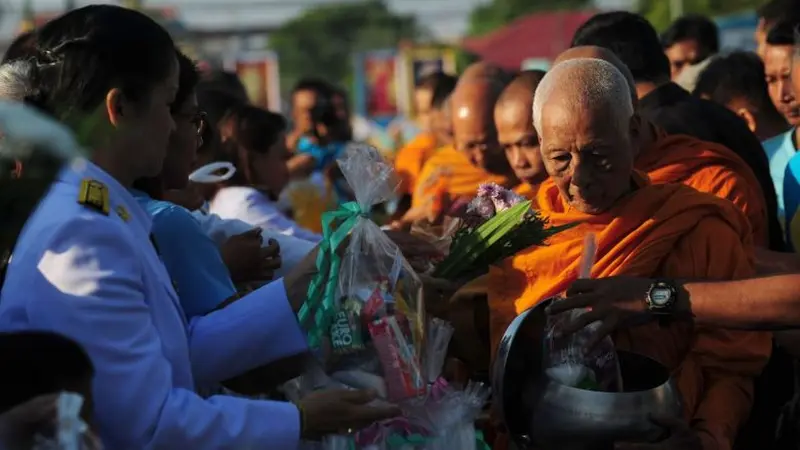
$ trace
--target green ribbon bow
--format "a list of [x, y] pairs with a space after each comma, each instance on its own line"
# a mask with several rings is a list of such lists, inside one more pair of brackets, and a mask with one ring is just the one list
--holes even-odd
[[309, 287], [306, 300], [297, 315], [301, 325], [307, 329], [308, 343], [311, 348], [318, 348], [327, 329], [335, 313], [334, 308], [341, 261], [338, 250], [341, 245], [359, 219], [368, 217], [369, 209], [363, 210], [357, 202], [348, 202], [341, 205], [337, 210], [324, 213], [322, 217], [323, 239], [320, 246], [316, 261], [317, 273], [314, 277]]

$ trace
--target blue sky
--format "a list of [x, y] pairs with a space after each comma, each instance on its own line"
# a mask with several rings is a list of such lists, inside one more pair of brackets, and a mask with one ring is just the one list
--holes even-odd
[[[147, 5], [172, 5], [180, 9], [181, 15], [190, 26], [209, 28], [236, 26], [248, 26], [267, 23], [280, 23], [298, 14], [309, 5], [334, 2], [343, 0], [148, 0], [144, 0]], [[488, 0], [388, 0], [391, 7], [400, 12], [417, 14], [420, 18], [439, 38], [450, 39], [458, 37], [465, 29], [467, 16], [473, 7]], [[25, 0], [0, 0], [0, 4], [5, 12], [0, 23], [0, 33], [4, 38], [13, 33]], [[33, 0], [34, 7], [39, 11], [60, 9], [64, 7], [64, 0]], [[630, 3], [631, 0], [597, 0], [600, 6], [613, 8]], [[80, 6], [91, 3], [114, 3], [106, 1], [79, 1], [75, 2]]]

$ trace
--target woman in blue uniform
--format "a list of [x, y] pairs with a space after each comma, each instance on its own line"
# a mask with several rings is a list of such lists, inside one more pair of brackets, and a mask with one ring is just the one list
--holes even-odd
[[355, 428], [398, 413], [397, 408], [364, 406], [374, 398], [371, 392], [328, 391], [309, 395], [299, 405], [220, 396], [203, 399], [194, 391], [271, 362], [306, 351], [306, 343], [295, 317], [314, 271], [313, 254], [292, 272], [214, 313], [187, 320], [167, 273], [150, 238], [152, 220], [128, 190], [135, 179], [154, 176], [160, 172], [169, 138], [175, 127], [170, 110], [178, 85], [178, 67], [173, 43], [167, 32], [143, 14], [114, 6], [97, 5], [76, 9], [48, 23], [37, 34], [38, 46], [32, 83], [38, 94], [34, 102], [74, 128], [83, 146], [92, 149], [91, 160], [79, 160], [62, 172], [26, 224], [14, 250], [0, 295], [0, 330], [43, 330], [63, 334], [83, 346], [94, 363], [93, 393], [96, 425], [107, 449], [238, 449], [251, 448], [296, 449], [301, 438]]

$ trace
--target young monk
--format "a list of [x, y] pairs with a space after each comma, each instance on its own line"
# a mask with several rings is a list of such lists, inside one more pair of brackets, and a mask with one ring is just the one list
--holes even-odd
[[[654, 185], [633, 169], [642, 122], [635, 114], [625, 77], [609, 62], [591, 58], [580, 58], [557, 64], [540, 82], [534, 102], [534, 121], [549, 178], [540, 187], [537, 198], [538, 207], [554, 226], [579, 221], [580, 225], [552, 237], [547, 246], [530, 248], [505, 261], [501, 267], [491, 269], [489, 300], [493, 341], [497, 341], [515, 315], [546, 299], [564, 292], [577, 277], [585, 234], [594, 232], [597, 243], [596, 260], [591, 270], [592, 279], [622, 274], [647, 274], [652, 277], [714, 279], [734, 279], [752, 275], [752, 235], [745, 217], [730, 203], [679, 184]], [[683, 398], [685, 424], [671, 424], [669, 441], [657, 448], [706, 449], [731, 449], [739, 428], [748, 415], [752, 402], [753, 378], [760, 373], [771, 351], [770, 334], [732, 331], [694, 326], [691, 321], [674, 320], [668, 323], [639, 326], [618, 333], [613, 337], [617, 348], [650, 356], [671, 369]]]
[[539, 184], [547, 178], [547, 174], [542, 163], [537, 134], [533, 126], [532, 113], [533, 97], [537, 86], [546, 73], [539, 70], [531, 70], [520, 73], [503, 91], [495, 107], [494, 116], [499, 143], [504, 150], [509, 163], [516, 177], [520, 180], [520, 184], [515, 188], [516, 192], [530, 199], [535, 198]]
[[425, 105], [424, 130], [412, 140], [398, 151], [394, 162], [395, 170], [400, 179], [400, 191], [403, 195], [409, 197], [402, 203], [407, 204], [406, 211], [410, 205], [410, 198], [417, 180], [424, 164], [427, 160], [437, 149], [446, 144], [438, 139], [432, 125], [435, 106], [432, 104], [436, 94], [448, 96], [455, 88], [457, 77], [440, 72], [436, 72], [425, 77], [418, 84], [415, 93], [415, 98], [418, 102], [418, 107]]
[[453, 145], [439, 150], [425, 163], [414, 191], [411, 209], [403, 221], [410, 222], [424, 218], [439, 217], [445, 210], [445, 203], [437, 200], [443, 196], [452, 200], [462, 197], [474, 197], [478, 186], [483, 183], [492, 182], [507, 186], [514, 186], [517, 182], [497, 141], [497, 133], [493, 119], [494, 106], [505, 84], [506, 75], [498, 69], [484, 63], [477, 63], [467, 69], [459, 81], [449, 100], [453, 127]]
[[[751, 168], [737, 155], [722, 145], [700, 140], [690, 136], [681, 134], [671, 135], [644, 117], [637, 115], [643, 123], [638, 135], [639, 150], [635, 156], [635, 168], [647, 174], [653, 184], [680, 183], [731, 201], [745, 213], [753, 230], [755, 243], [765, 248], [769, 242], [769, 234], [767, 226], [767, 215], [763, 193]], [[627, 80], [630, 94], [636, 91], [633, 78], [624, 64], [609, 50], [600, 47], [582, 46], [567, 50], [556, 59], [556, 63], [573, 59], [590, 57], [604, 60], [617, 68]], [[638, 106], [637, 100], [633, 99], [634, 109]]]

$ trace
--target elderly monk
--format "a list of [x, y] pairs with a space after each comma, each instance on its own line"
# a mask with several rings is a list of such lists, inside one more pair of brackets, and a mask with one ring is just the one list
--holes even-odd
[[[634, 163], [636, 169], [646, 173], [653, 184], [680, 183], [731, 201], [745, 213], [753, 230], [756, 244], [766, 247], [769, 242], [767, 212], [763, 193], [753, 171], [745, 161], [729, 149], [719, 144], [703, 141], [687, 135], [669, 135], [658, 126], [639, 116], [642, 123], [639, 133], [638, 151]], [[556, 59], [555, 64], [577, 58], [595, 58], [607, 61], [616, 67], [625, 77], [631, 92], [636, 93], [635, 82], [629, 70], [613, 52], [605, 48], [589, 46], [571, 48], [563, 53]], [[638, 106], [638, 97], [633, 96], [634, 107]]]
[[[657, 277], [731, 280], [752, 275], [752, 233], [744, 215], [731, 203], [680, 184], [653, 185], [633, 167], [642, 124], [634, 112], [629, 87], [623, 75], [611, 63], [595, 58], [580, 58], [556, 64], [540, 83], [534, 99], [534, 122], [538, 133], [544, 164], [550, 178], [541, 184], [536, 201], [540, 210], [555, 226], [576, 222], [580, 225], [552, 237], [547, 246], [529, 248], [490, 271], [490, 284], [494, 290], [489, 296], [491, 334], [495, 344], [515, 315], [550, 297], [561, 294], [577, 276], [585, 234], [594, 232], [597, 242], [596, 260], [590, 272], [593, 278], [627, 274]], [[695, 326], [690, 320], [666, 323], [645, 325], [618, 332], [614, 337], [617, 348], [651, 356], [672, 370], [684, 401], [685, 424], [675, 428], [671, 439], [682, 440], [673, 448], [731, 449], [739, 428], [748, 415], [752, 402], [753, 378], [760, 373], [772, 350], [769, 333], [731, 331]]]
[[546, 73], [540, 70], [531, 70], [520, 73], [503, 91], [495, 106], [494, 117], [499, 144], [503, 149], [513, 172], [520, 182], [514, 191], [530, 199], [534, 199], [539, 186], [548, 176], [542, 162], [538, 139], [533, 123], [532, 114], [533, 96], [538, 85]]
[[474, 196], [479, 184], [491, 182], [510, 187], [518, 183], [498, 143], [493, 117], [494, 106], [505, 84], [506, 74], [494, 67], [482, 62], [468, 68], [461, 77], [449, 100], [449, 105], [452, 118], [453, 145], [440, 149], [425, 163], [414, 191], [412, 209], [406, 217], [406, 221], [428, 217], [440, 217], [448, 202], [441, 199], [455, 199]]

